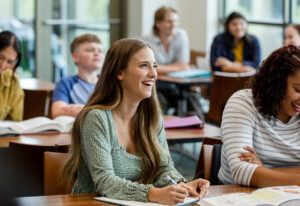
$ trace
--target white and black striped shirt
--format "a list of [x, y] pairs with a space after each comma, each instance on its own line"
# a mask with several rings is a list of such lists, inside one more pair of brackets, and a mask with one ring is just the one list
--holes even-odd
[[260, 115], [253, 102], [253, 97], [251, 89], [245, 89], [237, 92], [230, 98], [225, 107], [222, 119], [221, 131], [223, 143], [221, 161], [221, 166], [218, 177], [224, 184], [237, 184], [249, 186], [253, 173], [258, 165], [242, 161], [237, 157], [242, 153], [246, 151], [241, 148], [245, 146], [250, 146], [254, 147], [259, 158], [263, 162], [264, 166], [270, 168], [277, 167], [300, 166], [300, 119], [299, 115], [291, 118], [289, 122], [285, 124], [278, 120], [274, 123], [269, 121]]

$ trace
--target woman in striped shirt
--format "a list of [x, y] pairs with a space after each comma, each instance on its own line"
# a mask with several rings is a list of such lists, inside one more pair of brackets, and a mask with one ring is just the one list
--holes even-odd
[[219, 179], [226, 184], [239, 184], [243, 185], [261, 187], [277, 185], [300, 185], [300, 76], [300, 48], [292, 46], [287, 46], [274, 51], [262, 64], [260, 69], [253, 80], [251, 89], [247, 89], [236, 92], [229, 100], [224, 110], [221, 129], [222, 129], [222, 138], [223, 144], [221, 162], [221, 168], [219, 172]]

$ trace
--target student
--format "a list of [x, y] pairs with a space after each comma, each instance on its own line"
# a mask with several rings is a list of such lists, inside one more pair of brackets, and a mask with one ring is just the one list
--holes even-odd
[[[153, 29], [152, 33], [147, 35], [142, 38], [150, 44], [154, 51], [155, 57], [158, 64], [157, 70], [158, 74], [166, 74], [173, 71], [177, 71], [184, 70], [189, 68], [190, 54], [190, 50], [188, 36], [185, 30], [178, 28], [179, 17], [177, 11], [170, 7], [161, 7], [155, 12]], [[177, 106], [177, 100], [179, 95], [179, 91], [177, 87], [173, 83], [158, 82], [157, 87], [159, 93], [160, 101], [164, 108], [166, 114], [171, 107], [176, 108]]]
[[300, 185], [300, 100], [300, 52], [299, 48], [292, 46], [287, 46], [274, 51], [263, 63], [260, 69], [254, 78], [252, 84], [252, 88], [238, 91], [228, 101], [223, 114], [221, 129], [223, 145], [222, 149], [221, 166], [219, 173], [219, 179], [226, 184], [239, 184], [249, 186], [262, 187], [278, 185]]
[[300, 46], [300, 25], [294, 24], [287, 26], [285, 30], [284, 39], [284, 44], [285, 46], [289, 45]]
[[224, 25], [225, 31], [214, 38], [211, 48], [210, 59], [211, 67], [213, 71], [234, 72], [246, 72], [257, 68], [261, 60], [261, 50], [259, 42], [257, 38], [253, 35], [247, 33], [247, 21], [244, 16], [236, 12], [232, 12], [227, 18]]
[[[76, 177], [73, 193], [96, 193], [110, 198], [148, 202], [148, 201], [166, 204], [172, 204], [183, 202], [188, 193], [193, 196], [202, 196], [206, 193], [210, 183], [202, 178], [186, 183], [184, 178], [176, 170], [170, 157], [156, 93], [155, 84], [157, 77], [157, 66], [152, 49], [143, 41], [136, 39], [121, 39], [114, 43], [109, 50], [106, 56], [101, 74], [97, 83], [95, 90], [84, 108], [77, 117], [73, 127], [72, 136], [71, 157], [65, 168], [65, 176], [71, 178]], [[172, 185], [164, 178], [168, 175], [180, 184]]]
[[177, 27], [179, 21], [179, 17], [177, 11], [170, 7], [161, 7], [155, 12], [153, 29], [152, 33], [145, 36], [142, 38], [150, 44], [154, 51], [155, 57], [158, 63], [158, 67], [157, 70], [158, 74], [164, 74], [173, 71], [183, 70], [189, 68], [190, 52], [188, 36], [185, 30]]
[[56, 84], [52, 99], [52, 117], [54, 118], [61, 115], [75, 116], [79, 113], [90, 96], [94, 88], [98, 78], [99, 69], [101, 68], [103, 60], [102, 41], [95, 35], [89, 34], [85, 34], [75, 38], [71, 44], [70, 49], [72, 56], [72, 58], [78, 69], [78, 74], [76, 75], [64, 78]]
[[19, 83], [19, 79], [15, 73], [16, 69], [20, 63], [21, 59], [20, 47], [20, 43], [16, 35], [9, 31], [4, 31], [0, 33], [0, 120], [10, 120], [19, 121], [23, 119], [24, 92], [21, 88]]

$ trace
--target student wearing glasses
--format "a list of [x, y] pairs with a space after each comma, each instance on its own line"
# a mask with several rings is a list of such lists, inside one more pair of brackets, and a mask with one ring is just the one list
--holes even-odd
[[[159, 75], [164, 74], [171, 72], [189, 69], [190, 55], [190, 50], [189, 41], [187, 33], [184, 29], [178, 27], [179, 21], [179, 17], [178, 13], [174, 8], [168, 7], [162, 7], [155, 11], [153, 28], [151, 33], [144, 36], [143, 39], [150, 44], [153, 49], [156, 60], [158, 64], [157, 72]], [[179, 94], [178, 88], [173, 83], [158, 82], [157, 87], [159, 92], [160, 102], [166, 107], [170, 106], [176, 109], [177, 105], [177, 101]], [[167, 103], [167, 105], [163, 104]]]
[[279, 49], [270, 54], [260, 67], [258, 72], [253, 79], [251, 89], [240, 90], [233, 95], [226, 104], [223, 115], [221, 128], [223, 145], [222, 147], [221, 168], [219, 172], [219, 179], [225, 184], [237, 184], [249, 186], [262, 187], [278, 185], [300, 185], [300, 76], [300, 48], [291, 45]]
[[192, 196], [201, 197], [207, 193], [209, 185], [208, 180], [200, 179], [186, 182], [182, 175], [175, 169], [169, 153], [159, 104], [157, 98], [155, 84], [157, 77], [157, 65], [153, 51], [148, 44], [140, 40], [128, 38], [116, 41], [109, 50], [105, 58], [101, 74], [94, 91], [87, 103], [76, 119], [73, 127], [72, 134], [71, 157], [65, 166], [65, 176], [71, 179], [76, 178], [72, 193], [94, 193], [111, 198], [147, 202], [154, 202], [171, 205], [184, 201], [188, 194]]
[[20, 44], [18, 39], [15, 34], [9, 31], [2, 31], [0, 34], [0, 120], [8, 120], [19, 121], [23, 119], [23, 111], [24, 97], [24, 93], [20, 86], [18, 77], [15, 73], [16, 69], [20, 63], [21, 57], [20, 48]]

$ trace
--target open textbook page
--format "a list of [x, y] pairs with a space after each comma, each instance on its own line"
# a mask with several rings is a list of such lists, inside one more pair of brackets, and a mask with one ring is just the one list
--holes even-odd
[[239, 205], [248, 206], [293, 206], [300, 205], [300, 186], [278, 186], [274, 187], [270, 187], [259, 189], [249, 194], [245, 193], [235, 193], [224, 195], [214, 197], [204, 198], [197, 203], [202, 206], [241, 206]]
[[66, 116], [60, 116], [52, 120], [46, 117], [37, 117], [22, 121], [18, 122], [7, 122], [1, 123], [0, 121], [0, 135], [11, 134], [20, 134], [37, 133], [46, 131], [53, 130], [61, 132], [70, 132], [72, 128], [75, 119], [74, 117]]
[[[118, 200], [105, 197], [97, 197], [94, 199], [101, 201], [110, 203], [114, 203], [119, 205], [130, 206], [166, 206], [161, 204], [150, 202], [144, 202], [134, 201]], [[181, 206], [190, 205], [195, 203], [200, 199], [198, 198], [187, 197], [183, 203], [179, 204], [177, 204], [177, 206]]]

